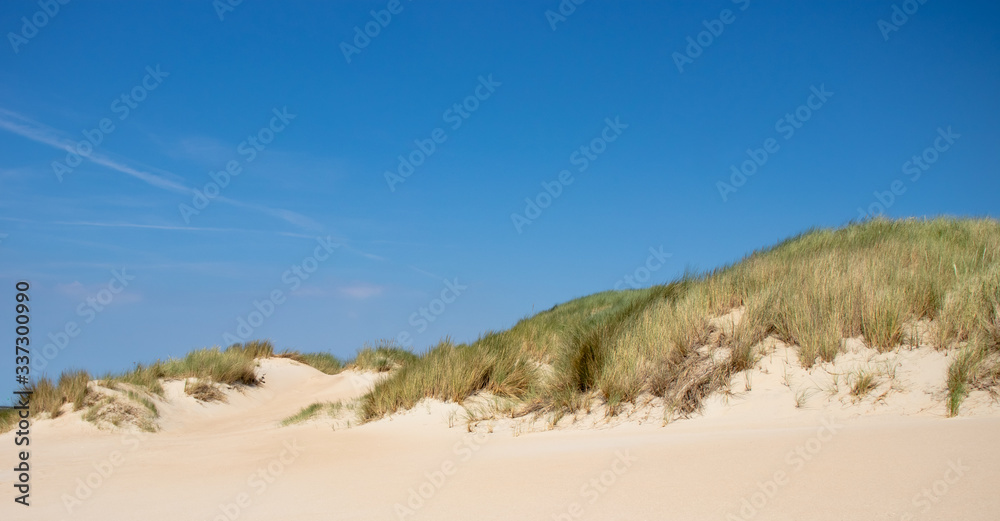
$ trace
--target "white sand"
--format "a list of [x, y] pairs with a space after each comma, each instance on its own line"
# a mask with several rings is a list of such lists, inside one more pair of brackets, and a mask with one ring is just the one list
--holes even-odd
[[[375, 376], [350, 372], [329, 376], [286, 359], [263, 360], [266, 384], [243, 395], [230, 390], [228, 403], [204, 405], [183, 394], [181, 381], [167, 385], [167, 402], [159, 402], [161, 431], [154, 434], [100, 430], [73, 413], [38, 422], [32, 429], [32, 506], [26, 509], [12, 502], [13, 433], [1, 434], [0, 519], [201, 520], [223, 519], [258, 520], [411, 519], [444, 520], [666, 520], [670, 519], [857, 520], [947, 519], [990, 520], [1000, 519], [1000, 409], [982, 392], [969, 397], [959, 418], [944, 418], [944, 377], [949, 358], [928, 348], [878, 355], [856, 344], [833, 364], [805, 371], [794, 362], [795, 352], [779, 344], [749, 376], [733, 379], [733, 397], [711, 399], [701, 416], [662, 425], [662, 411], [650, 406], [608, 422], [598, 415], [564, 420], [552, 431], [543, 422], [508, 420], [480, 422], [470, 434], [457, 405], [428, 401], [409, 412], [379, 422], [349, 427], [325, 418], [283, 428], [278, 422], [314, 401], [350, 399], [364, 393]], [[847, 382], [833, 394], [830, 373], [849, 373], [860, 366], [896, 372], [861, 401], [850, 396]], [[796, 394], [810, 394], [798, 408]]]

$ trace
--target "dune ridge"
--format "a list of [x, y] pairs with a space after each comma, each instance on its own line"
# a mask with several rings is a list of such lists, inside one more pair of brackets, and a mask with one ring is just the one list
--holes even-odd
[[[223, 520], [288, 519], [528, 519], [551, 520], [722, 519], [829, 520], [995, 519], [1000, 501], [994, 490], [1000, 479], [1000, 403], [1000, 225], [995, 221], [946, 219], [894, 221], [879, 219], [834, 230], [813, 231], [752, 254], [737, 264], [647, 289], [601, 293], [567, 302], [465, 345], [447, 340], [419, 355], [386, 341], [364, 347], [347, 363], [327, 353], [276, 352], [270, 340], [207, 349], [95, 379], [82, 370], [37, 383], [32, 413], [33, 519], [116, 518]], [[0, 488], [11, 489], [17, 473], [2, 469]], [[0, 506], [3, 517], [22, 514], [8, 502]], [[0, 433], [0, 446], [13, 444], [14, 432]]]

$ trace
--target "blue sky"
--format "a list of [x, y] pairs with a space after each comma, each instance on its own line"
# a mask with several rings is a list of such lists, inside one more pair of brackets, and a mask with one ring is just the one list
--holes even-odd
[[[990, 2], [643, 2], [600, 1], [560, 2], [243, 2], [228, 10], [204, 0], [180, 3], [70, 2], [50, 16], [38, 2], [3, 2], [0, 23], [6, 38], [0, 57], [0, 278], [9, 304], [4, 338], [13, 339], [14, 282], [30, 280], [35, 369], [52, 375], [77, 366], [99, 373], [226, 342], [239, 328], [284, 347], [349, 356], [366, 341], [403, 336], [419, 352], [446, 334], [461, 342], [572, 298], [620, 286], [627, 276], [641, 286], [668, 281], [689, 269], [711, 269], [809, 227], [842, 225], [870, 210], [893, 216], [998, 215], [1000, 151], [1000, 7]], [[0, 357], [0, 374], [13, 374], [13, 355]], [[401, 169], [400, 156], [418, 164]]]

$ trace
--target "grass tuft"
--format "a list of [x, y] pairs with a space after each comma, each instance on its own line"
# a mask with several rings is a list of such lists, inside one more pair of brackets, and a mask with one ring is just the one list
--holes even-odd
[[301, 355], [302, 362], [326, 374], [333, 375], [342, 371], [345, 366], [343, 362], [331, 354], [322, 352], [318, 353], [306, 353]]
[[[55, 383], [44, 376], [32, 382], [28, 387], [32, 392], [30, 415], [37, 418], [44, 414], [53, 419], [62, 414], [64, 405], [71, 404], [73, 412], [88, 408], [84, 418], [93, 421], [101, 421], [106, 417], [114, 419], [113, 424], [135, 420], [144, 429], [156, 428], [150, 419], [158, 416], [156, 405], [145, 393], [163, 396], [164, 390], [160, 380], [190, 378], [206, 382], [190, 384], [192, 391], [199, 399], [216, 400], [225, 397], [214, 386], [214, 382], [232, 385], [255, 385], [259, 383], [256, 358], [275, 356], [273, 345], [269, 340], [255, 340], [240, 344], [235, 344], [224, 350], [217, 348], [194, 350], [182, 358], [137, 365], [131, 370], [118, 374], [107, 374], [96, 383], [111, 390], [121, 391], [123, 395], [113, 400], [100, 394], [88, 385], [92, 377], [85, 371], [75, 370], [63, 372]], [[303, 355], [307, 362], [325, 371], [333, 371], [342, 364], [333, 357], [325, 354]], [[10, 413], [5, 410], [0, 417], [0, 429], [6, 428]], [[135, 414], [132, 407], [145, 408], [149, 413]]]
[[0, 435], [15, 428], [16, 428], [20, 420], [18, 410], [5, 408], [0, 410]]
[[253, 340], [241, 344], [237, 343], [230, 346], [225, 350], [227, 353], [231, 352], [239, 354], [252, 359], [261, 358], [266, 358], [274, 356], [274, 348], [273, 343], [269, 340]]
[[361, 417], [366, 420], [390, 414], [398, 410], [411, 408], [423, 398], [434, 398], [461, 403], [464, 399], [478, 392], [488, 392], [500, 396], [521, 398], [527, 396], [537, 380], [537, 367], [525, 357], [518, 354], [515, 347], [506, 341], [503, 333], [488, 333], [477, 342], [475, 347], [466, 344], [456, 345], [446, 338], [426, 353], [404, 365], [393, 375], [378, 382], [374, 390], [363, 397], [360, 407]]
[[310, 366], [326, 374], [333, 375], [337, 374], [345, 369], [345, 364], [335, 356], [329, 353], [324, 352], [310, 353], [304, 353], [286, 350], [273, 356], [280, 358], [287, 358]]
[[297, 413], [284, 419], [281, 423], [282, 426], [287, 426], [307, 421], [320, 414], [330, 417], [337, 417], [344, 408], [344, 403], [339, 401], [337, 402], [317, 402], [303, 408]]
[[226, 402], [227, 400], [225, 395], [213, 382], [199, 379], [190, 379], [185, 382], [184, 392], [197, 400], [204, 402]]
[[860, 369], [850, 375], [849, 379], [851, 383], [850, 395], [858, 399], [862, 399], [876, 388], [881, 383], [877, 374], [867, 369]]
[[163, 363], [163, 372], [166, 378], [186, 378], [190, 377], [208, 379], [215, 382], [233, 385], [256, 385], [259, 381], [256, 371], [257, 365], [251, 352], [239, 350], [222, 352], [217, 348], [193, 350], [183, 358], [177, 359], [171, 359]]
[[36, 417], [43, 413], [47, 413], [51, 419], [61, 415], [63, 405], [69, 403], [73, 404], [72, 410], [77, 411], [85, 406], [88, 395], [88, 384], [91, 378], [87, 371], [77, 370], [70, 370], [62, 373], [58, 379], [58, 383], [54, 384], [50, 379], [43, 377], [32, 383], [28, 388], [32, 391], [30, 407], [31, 416]]
[[371, 371], [385, 372], [402, 367], [417, 360], [417, 355], [399, 346], [394, 341], [380, 341], [372, 345], [367, 345], [360, 349], [355, 358], [350, 364], [354, 369]]

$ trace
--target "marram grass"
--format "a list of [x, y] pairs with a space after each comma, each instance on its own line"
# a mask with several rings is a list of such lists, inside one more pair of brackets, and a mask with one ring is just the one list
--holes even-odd
[[[347, 368], [388, 373], [358, 404], [362, 420], [373, 420], [431, 398], [460, 402], [480, 392], [501, 397], [510, 416], [548, 410], [556, 417], [603, 403], [610, 414], [645, 393], [661, 397], [675, 414], [686, 415], [698, 409], [704, 396], [726, 388], [732, 375], [755, 366], [761, 341], [770, 336], [798, 345], [802, 366], [835, 359], [847, 338], [859, 337], [872, 348], [885, 351], [906, 343], [912, 323], [923, 319], [933, 325], [934, 347], [957, 353], [947, 375], [947, 410], [955, 416], [970, 389], [995, 389], [1000, 383], [1000, 223], [991, 219], [888, 220], [880, 218], [836, 229], [813, 230], [751, 254], [731, 265], [647, 289], [604, 292], [566, 302], [518, 322], [508, 330], [487, 333], [471, 344], [456, 345], [447, 339], [420, 356], [387, 342], [364, 346], [353, 361], [343, 362], [328, 353], [275, 352], [270, 340], [192, 351], [182, 358], [136, 365], [132, 370], [100, 378], [99, 384], [125, 392], [123, 406], [95, 396], [86, 371], [67, 371], [56, 382], [44, 377], [34, 381], [31, 415], [59, 416], [70, 403], [73, 410], [89, 407], [86, 417], [97, 422], [101, 410], [115, 410], [114, 424], [137, 406], [156, 418], [155, 404], [142, 394], [163, 395], [162, 379], [181, 379], [237, 385], [258, 385], [257, 359], [274, 356], [291, 358], [333, 375]], [[0, 411], [0, 433], [17, 424], [9, 409]], [[736, 327], [718, 323], [718, 317], [742, 313]], [[874, 382], [851, 382], [859, 395]], [[301, 412], [306, 418], [319, 410]]]
[[[144, 429], [152, 428], [150, 421], [159, 415], [155, 404], [148, 395], [162, 396], [164, 392], [161, 381], [173, 379], [189, 379], [185, 386], [187, 393], [203, 401], [224, 400], [224, 396], [215, 384], [254, 386], [260, 383], [256, 359], [274, 356], [284, 356], [312, 366], [328, 374], [335, 374], [344, 368], [344, 364], [328, 353], [308, 353], [286, 352], [276, 355], [270, 340], [255, 340], [241, 344], [235, 344], [225, 349], [213, 348], [194, 350], [183, 357], [157, 361], [150, 364], [138, 364], [131, 370], [116, 374], [108, 374], [97, 380], [98, 384], [115, 391], [121, 391], [124, 395], [116, 399], [101, 395], [87, 384], [93, 379], [87, 372], [78, 370], [64, 371], [55, 382], [44, 376], [31, 382], [29, 387], [32, 391], [30, 414], [34, 418], [43, 415], [54, 418], [62, 414], [69, 403], [73, 412], [89, 406], [83, 417], [89, 421], [102, 421], [114, 416], [112, 423], [117, 425], [130, 416], [121, 414], [135, 406], [148, 410], [151, 418], [142, 418], [139, 426]], [[0, 410], [0, 434], [17, 425], [16, 410]]]
[[[904, 343], [905, 324], [925, 318], [935, 325], [935, 348], [960, 351], [948, 377], [949, 411], [955, 415], [968, 389], [994, 385], [1000, 376], [1000, 223], [991, 219], [891, 220], [881, 218], [836, 229], [813, 230], [751, 254], [733, 265], [644, 290], [609, 291], [574, 300], [522, 320], [505, 332], [487, 334], [469, 346], [443, 342], [381, 382], [361, 400], [361, 416], [368, 421], [412, 406], [425, 397], [459, 401], [484, 390], [510, 396], [523, 404], [522, 411], [548, 410], [566, 412], [587, 408], [595, 397], [612, 409], [647, 392], [662, 397], [681, 415], [695, 410], [703, 397], [726, 386], [731, 375], [755, 365], [759, 343], [770, 335], [800, 346], [800, 363], [807, 368], [820, 360], [832, 361], [842, 349], [844, 338], [859, 337], [873, 349], [887, 351]], [[710, 319], [741, 309], [740, 324], [730, 331], [710, 325]]]

